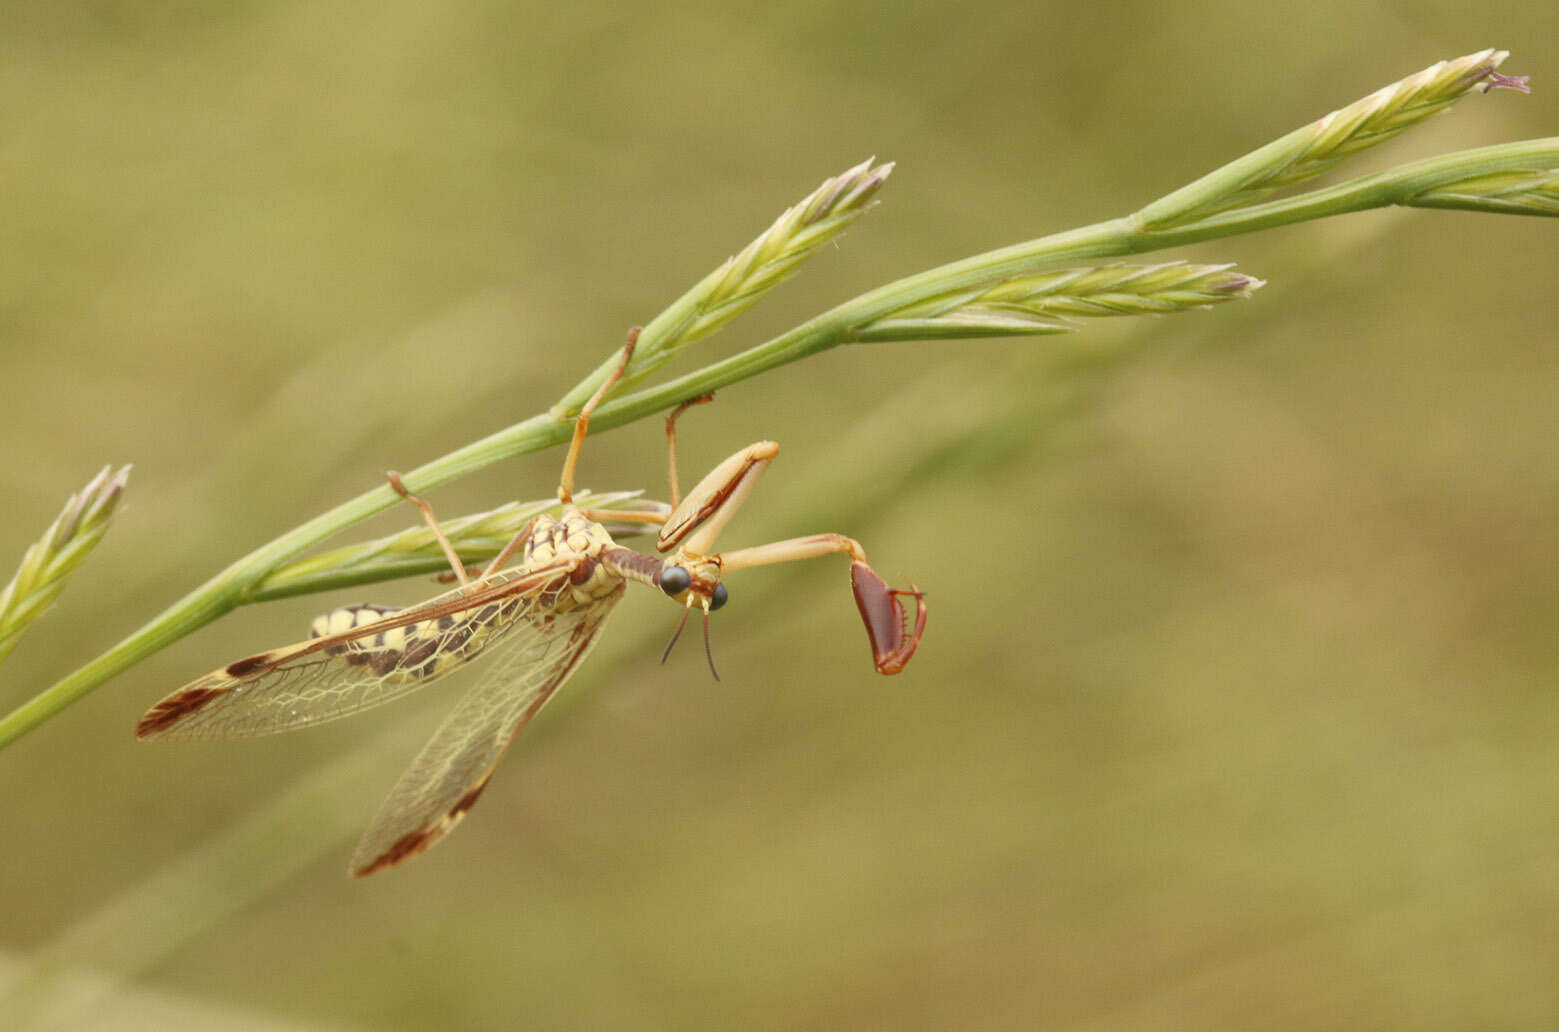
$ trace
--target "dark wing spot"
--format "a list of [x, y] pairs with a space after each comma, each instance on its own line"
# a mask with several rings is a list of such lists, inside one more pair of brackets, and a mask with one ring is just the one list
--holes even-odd
[[397, 864], [423, 851], [440, 836], [428, 829], [417, 829], [401, 837], [376, 859], [361, 868], [351, 871], [354, 877], [363, 877]]
[[368, 653], [368, 664], [373, 673], [379, 676], [385, 676], [395, 669], [402, 655], [399, 651], [383, 650], [375, 652]]
[[465, 792], [447, 812], [446, 816], [430, 825], [407, 833], [397, 840], [380, 856], [366, 865], [351, 872], [354, 877], [363, 877], [400, 863], [423, 852], [443, 837], [445, 833], [473, 807], [488, 783], [490, 773]]
[[456, 821], [472, 808], [482, 793], [488, 781], [487, 777], [483, 779], [466, 792], [454, 805], [448, 812], [448, 816]]
[[136, 737], [145, 737], [162, 732], [203, 707], [212, 700], [230, 692], [229, 688], [197, 688], [178, 693], [159, 702], [143, 716], [136, 726]]
[[224, 672], [229, 676], [237, 678], [244, 677], [262, 668], [272, 661], [274, 657], [273, 653], [267, 652], [248, 657], [235, 661], [227, 666]]

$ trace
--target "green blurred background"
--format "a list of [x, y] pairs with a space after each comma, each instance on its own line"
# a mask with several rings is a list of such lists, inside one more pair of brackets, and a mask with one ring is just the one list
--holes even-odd
[[[137, 745], [129, 729], [150, 702], [220, 662], [299, 637], [315, 613], [364, 591], [245, 609], [159, 654], [0, 755], [0, 974], [63, 961], [34, 998], [65, 1028], [1537, 1029], [1559, 1027], [1559, 490], [1554, 222], [1452, 213], [1386, 211], [1206, 245], [1190, 253], [1270, 280], [1251, 302], [1168, 319], [1098, 322], [1072, 338], [845, 348], [739, 385], [683, 422], [689, 477], [751, 440], [776, 438], [785, 450], [723, 543], [833, 529], [859, 537], [885, 576], [909, 575], [931, 593], [932, 621], [916, 662], [891, 681], [872, 674], [840, 561], [739, 575], [715, 624], [716, 684], [693, 645], [656, 665], [676, 612], [648, 593], [629, 595], [593, 660], [512, 751], [471, 821], [424, 859], [359, 884], [344, 877], [349, 846], [453, 695], [450, 690], [308, 734], [229, 744]], [[6, 3], [0, 74], [0, 390], [7, 450], [0, 515], [0, 575], [104, 462], [135, 462], [131, 493], [105, 544], [0, 672], [5, 710], [93, 656], [237, 556], [354, 493], [547, 406], [644, 321], [822, 180], [872, 154], [900, 163], [874, 211], [784, 288], [676, 368], [750, 344], [878, 283], [964, 255], [1126, 212], [1252, 147], [1438, 59], [1502, 45], [1536, 92], [1473, 97], [1364, 165], [1559, 131], [1559, 9], [1548, 3], [1424, 4], [782, 4], [571, 6], [527, 3], [142, 3]], [[663, 439], [651, 420], [591, 440], [583, 485], [664, 492]], [[557, 451], [502, 464], [431, 495], [449, 516], [552, 491]], [[406, 582], [365, 596], [409, 602], [430, 587]], [[413, 521], [403, 509], [361, 530], [384, 533]]]

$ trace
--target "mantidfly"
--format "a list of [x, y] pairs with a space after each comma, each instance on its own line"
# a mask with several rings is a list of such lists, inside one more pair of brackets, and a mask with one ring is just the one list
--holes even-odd
[[[399, 780], [354, 852], [349, 869], [354, 876], [368, 875], [419, 854], [441, 839], [474, 805], [509, 743], [582, 663], [629, 581], [651, 585], [684, 605], [683, 624], [695, 606], [702, 610], [708, 649], [708, 615], [728, 599], [721, 577], [730, 571], [845, 552], [851, 557], [851, 582], [879, 673], [897, 674], [913, 656], [924, 629], [928, 609], [921, 591], [893, 589], [867, 565], [861, 545], [842, 534], [820, 534], [722, 553], [712, 552], [713, 543], [779, 450], [767, 440], [742, 448], [715, 468], [684, 498], [678, 498], [675, 422], [689, 401], [666, 418], [672, 500], [669, 514], [581, 510], [572, 503], [575, 471], [592, 412], [628, 366], [638, 330], [630, 332], [621, 363], [579, 412], [560, 480], [561, 520], [539, 515], [523, 527], [487, 567], [471, 577], [425, 501], [409, 493], [395, 473], [387, 474], [394, 489], [418, 508], [447, 556], [459, 587], [404, 610], [371, 605], [345, 606], [315, 620], [310, 640], [239, 659], [181, 688], [149, 709], [136, 726], [138, 738], [241, 738], [315, 725], [378, 705], [450, 674], [480, 656], [491, 656], [491, 670], [462, 699]], [[617, 545], [598, 520], [627, 518], [659, 528], [660, 560]], [[916, 600], [916, 618], [912, 629], [900, 598]]]

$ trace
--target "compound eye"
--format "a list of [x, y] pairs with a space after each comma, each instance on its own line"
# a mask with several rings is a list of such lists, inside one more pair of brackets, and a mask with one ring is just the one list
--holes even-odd
[[685, 568], [678, 566], [672, 566], [664, 569], [660, 572], [659, 585], [661, 590], [669, 596], [675, 597], [687, 590], [691, 583], [691, 575]]
[[728, 591], [725, 585], [722, 583], [716, 585], [710, 597], [710, 605], [709, 607], [711, 611], [720, 609], [728, 600]]

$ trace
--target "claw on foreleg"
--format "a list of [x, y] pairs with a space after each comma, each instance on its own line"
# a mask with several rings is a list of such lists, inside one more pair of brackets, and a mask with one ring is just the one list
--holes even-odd
[[[924, 595], [912, 584], [909, 590], [894, 589], [864, 562], [855, 559], [850, 567], [853, 592], [869, 638], [877, 671], [885, 675], [895, 674], [903, 669], [915, 652], [923, 633], [927, 617], [927, 606]], [[917, 603], [916, 621], [912, 632], [900, 597], [914, 597]]]

